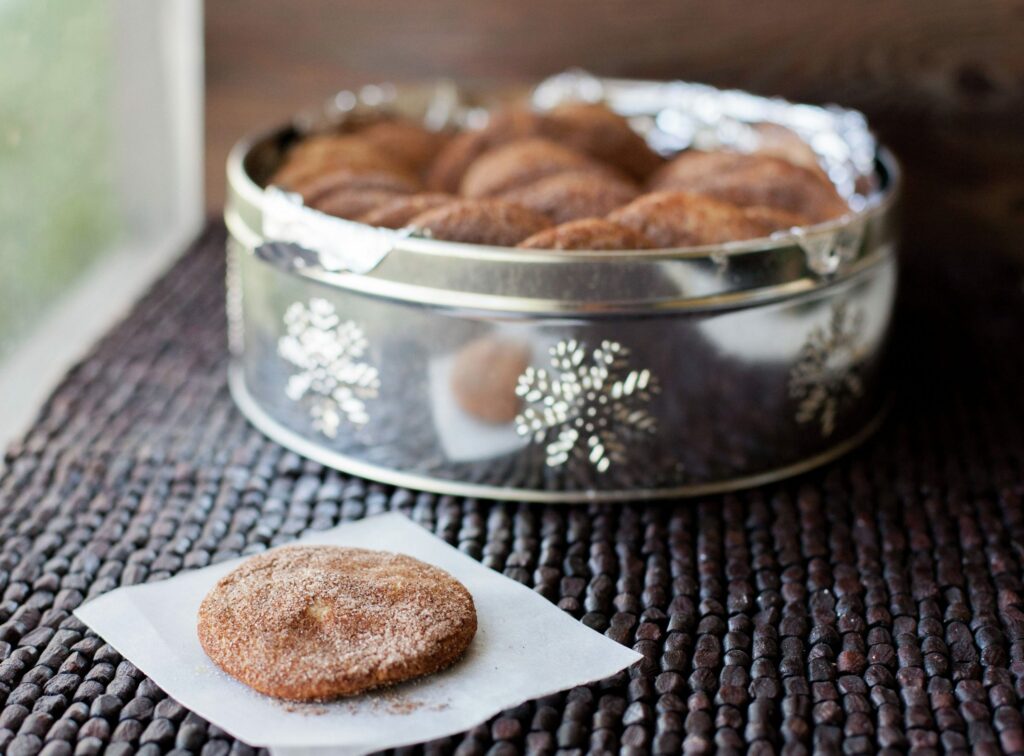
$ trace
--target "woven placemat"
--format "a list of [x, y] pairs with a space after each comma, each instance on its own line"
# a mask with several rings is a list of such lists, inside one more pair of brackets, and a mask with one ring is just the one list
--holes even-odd
[[640, 667], [603, 683], [524, 704], [467, 733], [422, 747], [433, 754], [723, 751], [869, 753], [883, 750], [1024, 751], [1024, 607], [1022, 601], [1024, 458], [1024, 298], [1020, 273], [994, 259], [913, 254], [905, 263], [895, 350], [896, 409], [881, 432], [863, 448], [825, 469], [778, 485], [691, 502], [566, 508], [476, 501], [398, 490], [339, 474], [287, 452], [252, 429], [234, 408], [226, 390], [223, 303], [223, 227], [216, 222], [126, 320], [68, 375], [26, 437], [8, 450], [0, 483], [0, 752], [7, 754], [245, 754], [253, 750], [180, 706], [69, 614], [86, 597], [286, 542], [304, 532], [389, 509], [400, 510], [487, 565], [534, 588], [584, 623], [645, 654]]

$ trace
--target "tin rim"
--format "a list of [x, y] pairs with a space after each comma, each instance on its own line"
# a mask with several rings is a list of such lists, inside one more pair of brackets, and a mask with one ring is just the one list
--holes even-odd
[[[446, 308], [540, 315], [705, 311], [761, 304], [824, 289], [852, 278], [893, 256], [895, 233], [890, 222], [902, 183], [898, 164], [889, 152], [880, 148], [877, 157], [886, 181], [875, 202], [861, 211], [801, 231], [771, 238], [676, 249], [591, 252], [532, 251], [400, 236], [382, 264], [368, 273], [328, 270], [319, 265], [295, 265], [292, 260], [263, 261], [286, 273], [336, 288], [385, 299]], [[584, 278], [602, 276], [606, 282], [627, 281], [639, 271], [664, 272], [668, 268], [706, 277], [709, 269], [717, 273], [704, 291], [677, 289], [656, 294], [634, 289], [618, 294], [602, 288], [567, 296], [560, 291], [541, 292], [524, 285], [517, 289], [507, 284], [525, 271], [536, 280], [548, 276]], [[243, 140], [232, 152], [228, 173], [232, 195], [224, 214], [230, 233], [247, 254], [253, 254], [268, 241], [261, 233], [263, 191], [249, 175], [243, 163], [255, 143]], [[857, 223], [865, 240], [856, 256], [833, 273], [823, 274], [810, 271], [807, 250], [799, 245], [802, 239], [832, 236]], [[744, 280], [721, 273], [742, 268], [755, 271]], [[427, 281], [414, 275], [429, 270], [437, 278]], [[471, 285], [455, 285], [455, 279], [471, 281]], [[364, 230], [373, 228], [352, 222]]]
[[341, 472], [395, 487], [437, 494], [501, 501], [567, 505], [597, 503], [624, 503], [689, 498], [732, 492], [774, 483], [808, 472], [834, 461], [867, 441], [883, 424], [891, 406], [891, 400], [853, 435], [822, 451], [793, 463], [766, 471], [724, 480], [662, 488], [597, 491], [546, 491], [451, 481], [392, 469], [357, 460], [346, 455], [331, 451], [282, 425], [265, 412], [247, 390], [242, 365], [232, 358], [227, 371], [229, 392], [240, 411], [255, 428], [275, 442], [308, 459]]

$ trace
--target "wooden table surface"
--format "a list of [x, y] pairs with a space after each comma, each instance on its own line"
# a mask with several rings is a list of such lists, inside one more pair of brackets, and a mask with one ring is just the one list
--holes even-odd
[[278, 123], [338, 89], [381, 80], [404, 81], [442, 76], [507, 83], [541, 77], [576, 65], [602, 75], [689, 79], [811, 102], [835, 102], [863, 110], [904, 163], [907, 172], [906, 227], [924, 246], [957, 244], [967, 253], [982, 249], [1024, 256], [1024, 3], [1019, 0], [904, 0], [835, 0], [819, 3], [652, 0], [641, 4], [624, 0], [565, 0], [556, 4], [533, 0], [501, 4], [455, 0], [374, 2], [370, 0], [278, 2], [270, 0], [220, 0], [206, 4], [207, 102], [207, 193], [210, 212], [219, 212], [224, 196], [223, 164], [232, 142], [245, 132]]

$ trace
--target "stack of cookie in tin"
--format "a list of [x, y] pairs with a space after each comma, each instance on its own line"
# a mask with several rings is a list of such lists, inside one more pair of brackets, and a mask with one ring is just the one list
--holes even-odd
[[310, 135], [293, 145], [269, 183], [301, 195], [306, 205], [335, 216], [387, 228], [411, 227], [425, 236], [457, 242], [538, 249], [613, 250], [683, 247], [765, 237], [782, 230], [816, 224], [843, 215], [849, 208], [817, 162], [814, 152], [791, 131], [770, 123], [756, 125], [757, 151], [750, 153], [688, 150], [666, 157], [656, 153], [626, 119], [600, 104], [574, 102], [540, 113], [521, 107], [495, 111], [482, 128], [451, 132], [432, 132], [416, 122], [396, 118], [349, 125], [342, 131]]

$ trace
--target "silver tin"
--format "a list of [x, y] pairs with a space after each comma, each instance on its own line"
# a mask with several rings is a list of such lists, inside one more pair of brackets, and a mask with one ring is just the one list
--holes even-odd
[[[883, 365], [896, 284], [894, 202], [900, 185], [896, 163], [874, 141], [857, 112], [792, 104], [690, 84], [608, 80], [571, 72], [541, 83], [532, 96], [541, 109], [567, 98], [605, 99], [663, 149], [726, 144], [743, 150], [753, 122], [768, 120], [790, 126], [809, 142], [854, 209], [843, 219], [764, 240], [671, 250], [580, 253], [528, 251], [438, 241], [322, 216], [263, 183], [296, 133], [381, 108], [419, 117], [434, 125], [485, 118], [480, 102], [446, 84], [401, 89], [385, 86], [338, 94], [324, 111], [281, 130], [238, 144], [228, 162], [230, 386], [237, 404], [254, 425], [288, 448], [331, 467], [386, 483], [454, 495], [551, 502], [630, 500], [697, 495], [751, 486], [796, 474], [832, 459], [860, 442], [877, 427], [886, 405]], [[452, 371], [458, 354], [478, 339], [497, 339], [526, 357], [513, 390], [520, 407], [516, 419], [497, 426], [462, 411], [452, 392]]]

